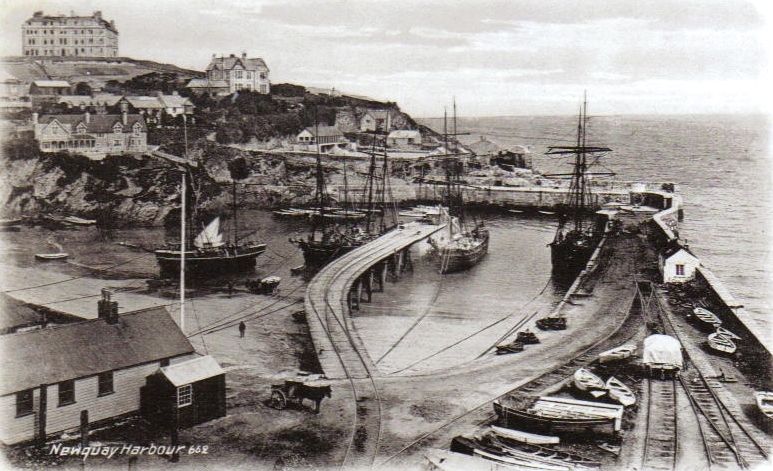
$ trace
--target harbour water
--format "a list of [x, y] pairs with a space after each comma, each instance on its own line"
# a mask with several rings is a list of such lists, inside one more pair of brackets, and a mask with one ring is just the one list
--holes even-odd
[[[771, 230], [773, 222], [773, 198], [770, 187], [771, 179], [770, 118], [762, 115], [605, 116], [593, 117], [592, 101], [589, 108], [590, 120], [588, 127], [589, 144], [608, 146], [612, 149], [595, 167], [596, 171], [612, 170], [623, 180], [674, 181], [684, 198], [686, 218], [680, 227], [680, 235], [701, 259], [727, 286], [744, 305], [757, 322], [767, 326], [773, 301], [773, 270], [771, 252]], [[570, 168], [557, 159], [543, 155], [548, 145], [571, 145], [575, 135], [577, 117], [542, 117], [463, 118], [458, 120], [458, 131], [471, 133], [461, 138], [463, 142], [473, 142], [482, 135], [504, 146], [531, 145], [534, 167], [546, 173], [566, 172]], [[442, 120], [421, 120], [435, 129], [442, 129]]]

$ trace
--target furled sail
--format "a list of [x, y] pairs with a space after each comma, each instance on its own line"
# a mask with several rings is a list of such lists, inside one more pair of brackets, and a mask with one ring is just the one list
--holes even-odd
[[194, 244], [197, 248], [214, 247], [218, 247], [224, 245], [222, 235], [220, 232], [220, 222], [219, 217], [217, 217], [208, 224], [205, 228], [194, 240]]

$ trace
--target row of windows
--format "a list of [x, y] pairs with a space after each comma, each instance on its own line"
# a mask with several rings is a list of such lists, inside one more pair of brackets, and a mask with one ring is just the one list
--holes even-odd
[[[62, 56], [71, 55], [68, 50], [62, 49], [60, 54], [58, 54], [56, 50], [51, 50], [49, 49], [41, 51], [44, 53], [37, 49], [31, 50], [25, 50], [25, 55], [30, 56], [38, 56], [42, 55], [49, 56]], [[103, 48], [89, 48], [89, 53], [103, 55]], [[79, 55], [79, 53], [86, 53], [85, 48], [80, 48], [80, 52], [76, 47], [72, 55]], [[111, 56], [116, 56], [117, 52], [115, 51], [108, 51], [104, 54]]]
[[[16, 416], [18, 417], [27, 415], [33, 413], [34, 405], [34, 398], [33, 389], [30, 389], [16, 393]], [[68, 380], [58, 383], [58, 406], [61, 407], [75, 403], [75, 380]], [[113, 371], [98, 374], [98, 387], [97, 396], [103, 396], [114, 393], [114, 382]]]
[[[55, 39], [48, 40], [43, 38], [42, 43], [44, 45], [52, 44], [51, 45], [55, 44]], [[68, 45], [68, 38], [59, 38], [59, 45]], [[86, 40], [84, 39], [79, 40], [74, 38], [73, 44], [86, 44]], [[28, 44], [35, 45], [38, 41], [34, 38], [28, 38]], [[88, 44], [94, 44], [94, 38], [88, 38]], [[100, 37], [97, 41], [98, 44], [103, 44], [104, 40]]]
[[46, 35], [50, 34], [52, 35], [56, 34], [65, 35], [69, 34], [74, 35], [84, 35], [88, 34], [91, 35], [95, 34], [100, 35], [106, 30], [101, 29], [75, 30], [64, 29], [50, 30], [37, 30], [25, 29], [23, 33], [30, 35], [34, 35], [41, 34]]
[[39, 22], [43, 26], [67, 25], [92, 25], [96, 22], [92, 19], [87, 19], [85, 20], [71, 20], [49, 21], [45, 21]]

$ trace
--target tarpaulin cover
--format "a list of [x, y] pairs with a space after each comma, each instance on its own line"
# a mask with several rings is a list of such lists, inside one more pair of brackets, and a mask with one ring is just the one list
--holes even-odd
[[681, 346], [678, 340], [671, 336], [659, 334], [655, 334], [648, 337], [644, 340], [643, 361], [644, 365], [667, 365], [682, 368], [683, 362], [681, 350]]

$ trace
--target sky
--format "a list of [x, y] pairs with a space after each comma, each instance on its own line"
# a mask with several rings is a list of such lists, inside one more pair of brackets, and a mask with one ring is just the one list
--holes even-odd
[[767, 113], [771, 108], [771, 10], [764, 1], [718, 0], [507, 0], [499, 1], [411, 0], [131, 0], [0, 0], [0, 55], [20, 55], [21, 43], [20, 24], [34, 12], [90, 14], [97, 9], [117, 24], [120, 55], [204, 70], [212, 54], [242, 53], [264, 58], [271, 70], [271, 83], [287, 82], [335, 89], [399, 103], [402, 109], [416, 116], [439, 116], [454, 97], [463, 116], [535, 115], [574, 114], [585, 89], [594, 114]]

